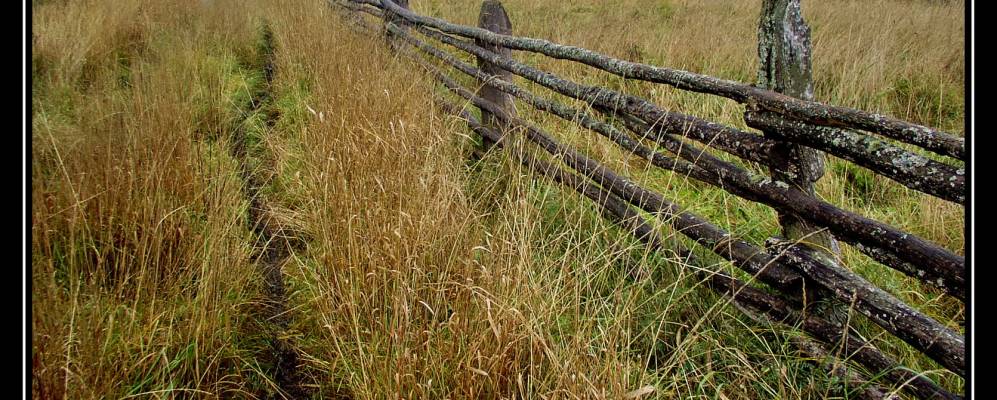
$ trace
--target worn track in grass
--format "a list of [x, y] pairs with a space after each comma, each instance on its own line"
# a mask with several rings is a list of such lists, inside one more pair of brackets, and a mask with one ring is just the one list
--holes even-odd
[[[266, 165], [253, 166], [255, 156], [250, 146], [248, 117], [236, 128], [231, 150], [239, 165], [243, 194], [249, 202], [248, 223], [255, 239], [253, 260], [264, 279], [264, 288], [265, 301], [257, 316], [259, 320], [258, 328], [268, 344], [271, 352], [258, 355], [259, 364], [270, 366], [269, 377], [277, 387], [276, 394], [260, 393], [259, 398], [277, 398], [298, 399], [309, 398], [311, 392], [305, 385], [305, 378], [299, 367], [299, 355], [286, 334], [291, 321], [287, 305], [287, 296], [282, 268], [302, 242], [299, 238], [287, 235], [282, 226], [272, 214], [271, 209], [261, 195], [269, 180]], [[261, 43], [257, 50], [258, 63], [253, 68], [265, 78], [259, 87], [252, 88], [251, 108], [244, 111], [247, 116], [262, 114], [266, 131], [273, 130], [279, 117], [272, 105], [272, 92], [274, 73], [274, 43], [272, 31], [265, 25], [262, 30]]]

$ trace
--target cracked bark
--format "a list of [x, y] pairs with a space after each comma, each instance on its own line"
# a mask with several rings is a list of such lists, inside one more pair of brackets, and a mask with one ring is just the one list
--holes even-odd
[[[478, 22], [479, 27], [498, 34], [508, 35], [512, 34], [512, 25], [507, 13], [502, 4], [496, 0], [485, 0], [481, 5]], [[479, 79], [478, 96], [483, 98], [501, 107], [512, 116], [516, 114], [514, 101], [512, 96], [487, 84], [487, 79]], [[493, 77], [492, 79], [501, 79], [512, 82], [512, 73], [478, 56], [477, 61], [480, 70]], [[485, 109], [481, 109], [481, 123], [485, 126], [496, 130], [504, 135], [509, 131], [508, 126]], [[479, 46], [504, 57], [512, 58], [512, 50], [499, 45], [491, 44], [478, 40], [474, 42]], [[495, 143], [489, 138], [482, 136], [484, 150], [490, 149]]]
[[[760, 65], [758, 77], [760, 87], [805, 100], [813, 100], [811, 56], [810, 29], [803, 19], [800, 8], [799, 0], [763, 0], [758, 34], [758, 50]], [[780, 141], [771, 154], [773, 163], [769, 164], [771, 177], [776, 180], [788, 183], [808, 195], [815, 196], [814, 184], [824, 175], [825, 163], [823, 154], [815, 150], [783, 141], [779, 135], [766, 131], [764, 136]], [[823, 251], [835, 258], [841, 254], [838, 244], [832, 235], [821, 227], [793, 213], [777, 209], [779, 222], [782, 228], [783, 236]], [[836, 323], [844, 323], [848, 314], [843, 304], [836, 302], [824, 302], [818, 298], [817, 305], [822, 316]], [[818, 293], [818, 297], [825, 297], [826, 293]]]
[[496, 34], [482, 29], [454, 24], [441, 19], [418, 15], [400, 7], [390, 0], [348, 0], [374, 6], [395, 12], [413, 24], [431, 27], [447, 33], [484, 41], [513, 49], [543, 54], [554, 58], [575, 61], [622, 77], [666, 84], [684, 90], [721, 96], [742, 103], [754, 103], [758, 107], [816, 125], [853, 128], [872, 132], [921, 147], [930, 151], [962, 160], [966, 160], [964, 139], [945, 132], [882, 115], [855, 109], [799, 99], [759, 87], [690, 72], [617, 59], [579, 47], [562, 45], [541, 39]]

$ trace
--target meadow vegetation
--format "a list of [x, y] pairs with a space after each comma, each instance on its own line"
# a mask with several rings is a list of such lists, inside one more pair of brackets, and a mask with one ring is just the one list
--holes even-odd
[[[796, 333], [752, 320], [704, 287], [698, 269], [735, 269], [697, 249], [705, 265], [693, 265], [671, 252], [652, 252], [603, 217], [588, 200], [534, 175], [497, 151], [470, 162], [476, 140], [463, 124], [435, 107], [430, 97], [443, 92], [412, 62], [390, 51], [379, 38], [349, 28], [339, 12], [321, 1], [55, 0], [32, 2], [31, 266], [32, 396], [36, 398], [281, 398], [266, 336], [262, 334], [264, 290], [242, 171], [249, 170], [265, 184], [255, 195], [286, 233], [302, 243], [283, 266], [291, 325], [282, 333], [300, 354], [302, 382], [313, 398], [619, 398], [629, 393], [646, 398], [849, 398], [854, 392], [798, 352], [790, 340]], [[963, 2], [887, 1], [804, 1], [804, 13], [813, 28], [816, 99], [874, 111], [958, 133], [964, 132]], [[549, 2], [505, 0], [516, 33], [578, 45], [624, 58], [752, 83], [756, 72], [755, 35], [760, 1], [645, 0]], [[520, 105], [519, 113], [620, 172], [755, 244], [780, 233], [774, 211], [669, 172], [657, 170], [598, 136]], [[964, 244], [964, 208], [909, 189], [833, 158], [818, 189], [823, 199], [909, 231], [961, 254]], [[629, 82], [564, 62], [518, 53], [517, 58], [581, 82], [621, 88], [666, 107], [745, 129], [742, 105], [645, 83]], [[885, 289], [962, 333], [965, 317], [962, 303], [843, 246], [842, 262]], [[855, 321], [865, 336], [906, 365], [961, 393], [964, 381], [871, 324]], [[414, 11], [472, 25], [477, 21], [478, 0], [412, 0]], [[267, 85], [262, 57], [273, 55], [273, 83]]]

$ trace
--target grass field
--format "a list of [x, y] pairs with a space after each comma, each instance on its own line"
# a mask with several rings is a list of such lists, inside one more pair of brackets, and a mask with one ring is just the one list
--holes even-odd
[[[620, 398], [629, 393], [639, 398], [850, 398], [855, 393], [797, 351], [789, 331], [750, 320], [702, 285], [694, 267], [672, 254], [653, 253], [608, 222], [588, 200], [533, 176], [497, 151], [474, 163], [466, 158], [474, 140], [462, 123], [442, 113], [428, 99], [439, 89], [412, 63], [391, 53], [380, 39], [352, 31], [323, 1], [53, 0], [32, 2], [31, 389], [33, 398], [281, 398], [267, 329], [265, 278], [259, 268], [244, 171], [265, 183], [254, 193], [283, 231], [302, 243], [282, 265], [290, 325], [277, 333], [299, 353], [300, 384], [312, 398]], [[813, 30], [816, 99], [878, 112], [962, 134], [964, 130], [963, 1], [804, 1], [804, 13]], [[544, 2], [505, 0], [516, 33], [581, 46], [629, 59], [752, 83], [757, 69], [755, 39], [760, 0], [647, 0]], [[779, 233], [775, 212], [678, 175], [656, 170], [595, 135], [520, 105], [519, 111], [561, 139], [755, 244]], [[894, 225], [962, 254], [965, 245], [963, 208], [908, 189], [833, 158], [817, 191], [827, 201]], [[582, 82], [622, 88], [665, 107], [745, 129], [742, 106], [729, 101], [616, 78], [564, 62], [518, 53], [517, 58]], [[881, 287], [963, 333], [964, 304], [843, 246], [843, 262]], [[857, 328], [884, 351], [959, 394], [966, 382], [864, 320]], [[412, 0], [413, 10], [461, 23], [476, 24], [478, 0]], [[709, 267], [735, 271], [714, 257]], [[266, 78], [269, 55], [273, 57], [272, 84]]]

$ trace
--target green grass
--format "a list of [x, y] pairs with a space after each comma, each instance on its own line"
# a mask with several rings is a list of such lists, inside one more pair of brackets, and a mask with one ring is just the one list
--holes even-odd
[[[445, 93], [416, 68], [369, 37], [352, 33], [319, 1], [190, 8], [168, 2], [154, 5], [88, 0], [87, 4], [39, 2], [33, 32], [33, 135], [32, 368], [34, 397], [117, 398], [133, 395], [169, 397], [249, 397], [274, 393], [266, 334], [258, 317], [263, 283], [252, 263], [252, 238], [236, 159], [228, 152], [237, 134], [246, 134], [249, 168], [264, 184], [261, 195], [280, 224], [304, 243], [284, 267], [292, 337], [315, 398], [616, 398], [651, 385], [650, 398], [851, 398], [855, 394], [796, 349], [793, 329], [750, 319], [704, 286], [699, 271], [717, 269], [748, 279], [727, 262], [656, 221], [661, 236], [693, 249], [697, 266], [667, 251], [652, 252], [604, 217], [588, 199], [535, 175], [498, 151], [477, 162], [466, 157], [479, 138], [432, 106], [430, 96]], [[814, 30], [817, 99], [868, 109], [962, 133], [962, 58], [954, 51], [963, 28], [957, 6], [877, 0], [870, 5], [839, 1], [804, 5]], [[506, 0], [516, 32], [596, 49], [626, 58], [750, 82], [755, 78], [754, 32], [759, 2], [636, 1], [533, 4], [525, 0]], [[780, 233], [775, 211], [633, 158], [596, 134], [519, 104], [519, 114], [595, 159], [752, 243]], [[829, 202], [891, 224], [961, 253], [964, 247], [962, 207], [926, 197], [841, 160], [831, 159], [817, 193]], [[743, 128], [743, 107], [729, 101], [594, 73], [589, 68], [519, 53], [516, 58], [575, 80], [641, 95], [666, 108]], [[857, 273], [954, 329], [964, 331], [965, 306], [844, 246], [842, 261]], [[858, 316], [854, 326], [885, 352], [958, 393], [966, 383]], [[458, 22], [474, 23], [477, 2], [426, 0], [413, 8]], [[270, 101], [258, 108], [265, 54], [273, 52], [276, 66]], [[758, 174], [766, 169], [717, 154]], [[897, 21], [876, 32], [884, 13]]]
[[[818, 52], [815, 58], [819, 98], [879, 111], [884, 107], [898, 117], [956, 132], [961, 131], [963, 104], [958, 80], [931, 78], [932, 72], [924, 67], [896, 71], [873, 64], [882, 73], [880, 82], [862, 82], [864, 87], [856, 86], [854, 79], [860, 75], [853, 71], [829, 69], [828, 42], [839, 38], [829, 38], [825, 32], [836, 30], [838, 21], [828, 21], [822, 5], [811, 5], [807, 11], [816, 17], [815, 28]], [[693, 211], [729, 230], [736, 236], [755, 243], [780, 233], [774, 211], [765, 206], [754, 204], [655, 169], [641, 166], [641, 160], [625, 162], [626, 157], [602, 139], [556, 119], [528, 110], [524, 104], [519, 111], [558, 137]], [[839, 160], [829, 160], [825, 182], [820, 186], [820, 196], [831, 202], [938, 242], [956, 251], [960, 251], [962, 226], [960, 207], [932, 200], [864, 169]], [[743, 35], [735, 42], [743, 47], [735, 52], [730, 45], [714, 49], [714, 55], [706, 57], [695, 49], [710, 46], [683, 46], [683, 25], [696, 19], [686, 18], [671, 24], [643, 27], [643, 22], [627, 22], [642, 26], [639, 38], [667, 37], [667, 32], [679, 35], [649, 47], [631, 42], [608, 40], [596, 45], [624, 58], [704, 72], [726, 78], [750, 82], [754, 79], [751, 63], [724, 63], [722, 57], [753, 51], [753, 35]], [[653, 99], [667, 109], [691, 113], [746, 129], [741, 118], [743, 108], [730, 102], [643, 83], [622, 82], [619, 78], [581, 72], [582, 67], [547, 60], [534, 54], [516, 54], [520, 60], [555, 71], [586, 84], [603, 85]], [[510, 1], [507, 5], [517, 32], [585, 46], [589, 38], [610, 35], [615, 26], [586, 18], [596, 6], [575, 3], [571, 6], [538, 8]], [[845, 264], [901, 299], [959, 330], [964, 306], [905, 276], [878, 265], [847, 247], [844, 256]], [[875, 342], [908, 365], [920, 370], [938, 370], [938, 366], [898, 340], [876, 334], [880, 329], [862, 320], [859, 330], [875, 338]], [[469, 20], [476, 8], [445, 8], [431, 1], [436, 16], [458, 21]], [[894, 43], [882, 43], [887, 52], [902, 49], [901, 62], [913, 63], [918, 59], [910, 54], [925, 55], [937, 50], [928, 47], [912, 48], [906, 43], [894, 48]], [[569, 23], [584, 27], [576, 30], [550, 30], [541, 21], [554, 15], [572, 15]], [[624, 17], [628, 9], [641, 9], [642, 5], [630, 4], [606, 13], [595, 13], [604, 20]], [[962, 380], [948, 373], [931, 374], [953, 390], [961, 391]], [[697, 7], [685, 2], [668, 2], [671, 12], [687, 14]], [[860, 57], [881, 57], [876, 62], [899, 66], [896, 60], [882, 57], [882, 53], [867, 52]], [[742, 13], [731, 18], [741, 24], [735, 30], [751, 29]], [[583, 236], [593, 232], [586, 221], [574, 225]], [[595, 254], [605, 254], [603, 248], [595, 245], [583, 247]], [[562, 223], [545, 220], [540, 224], [553, 230]], [[923, 225], [916, 217], [930, 215], [933, 221]], [[716, 262], [717, 258], [698, 251], [707, 261]], [[711, 6], [705, 6], [694, 12], [717, 11]], [[895, 7], [891, 2], [880, 2], [879, 8]], [[727, 332], [732, 337], [744, 339], [743, 333]], [[698, 286], [698, 282], [686, 282], [689, 291]], [[712, 304], [716, 298], [706, 297], [705, 304]], [[569, 208], [575, 205], [567, 201], [562, 207]], [[764, 173], [755, 165], [748, 168]], [[761, 382], [773, 382], [769, 376]], [[545, 205], [553, 210], [560, 206]], [[600, 217], [593, 215], [579, 219]]]

